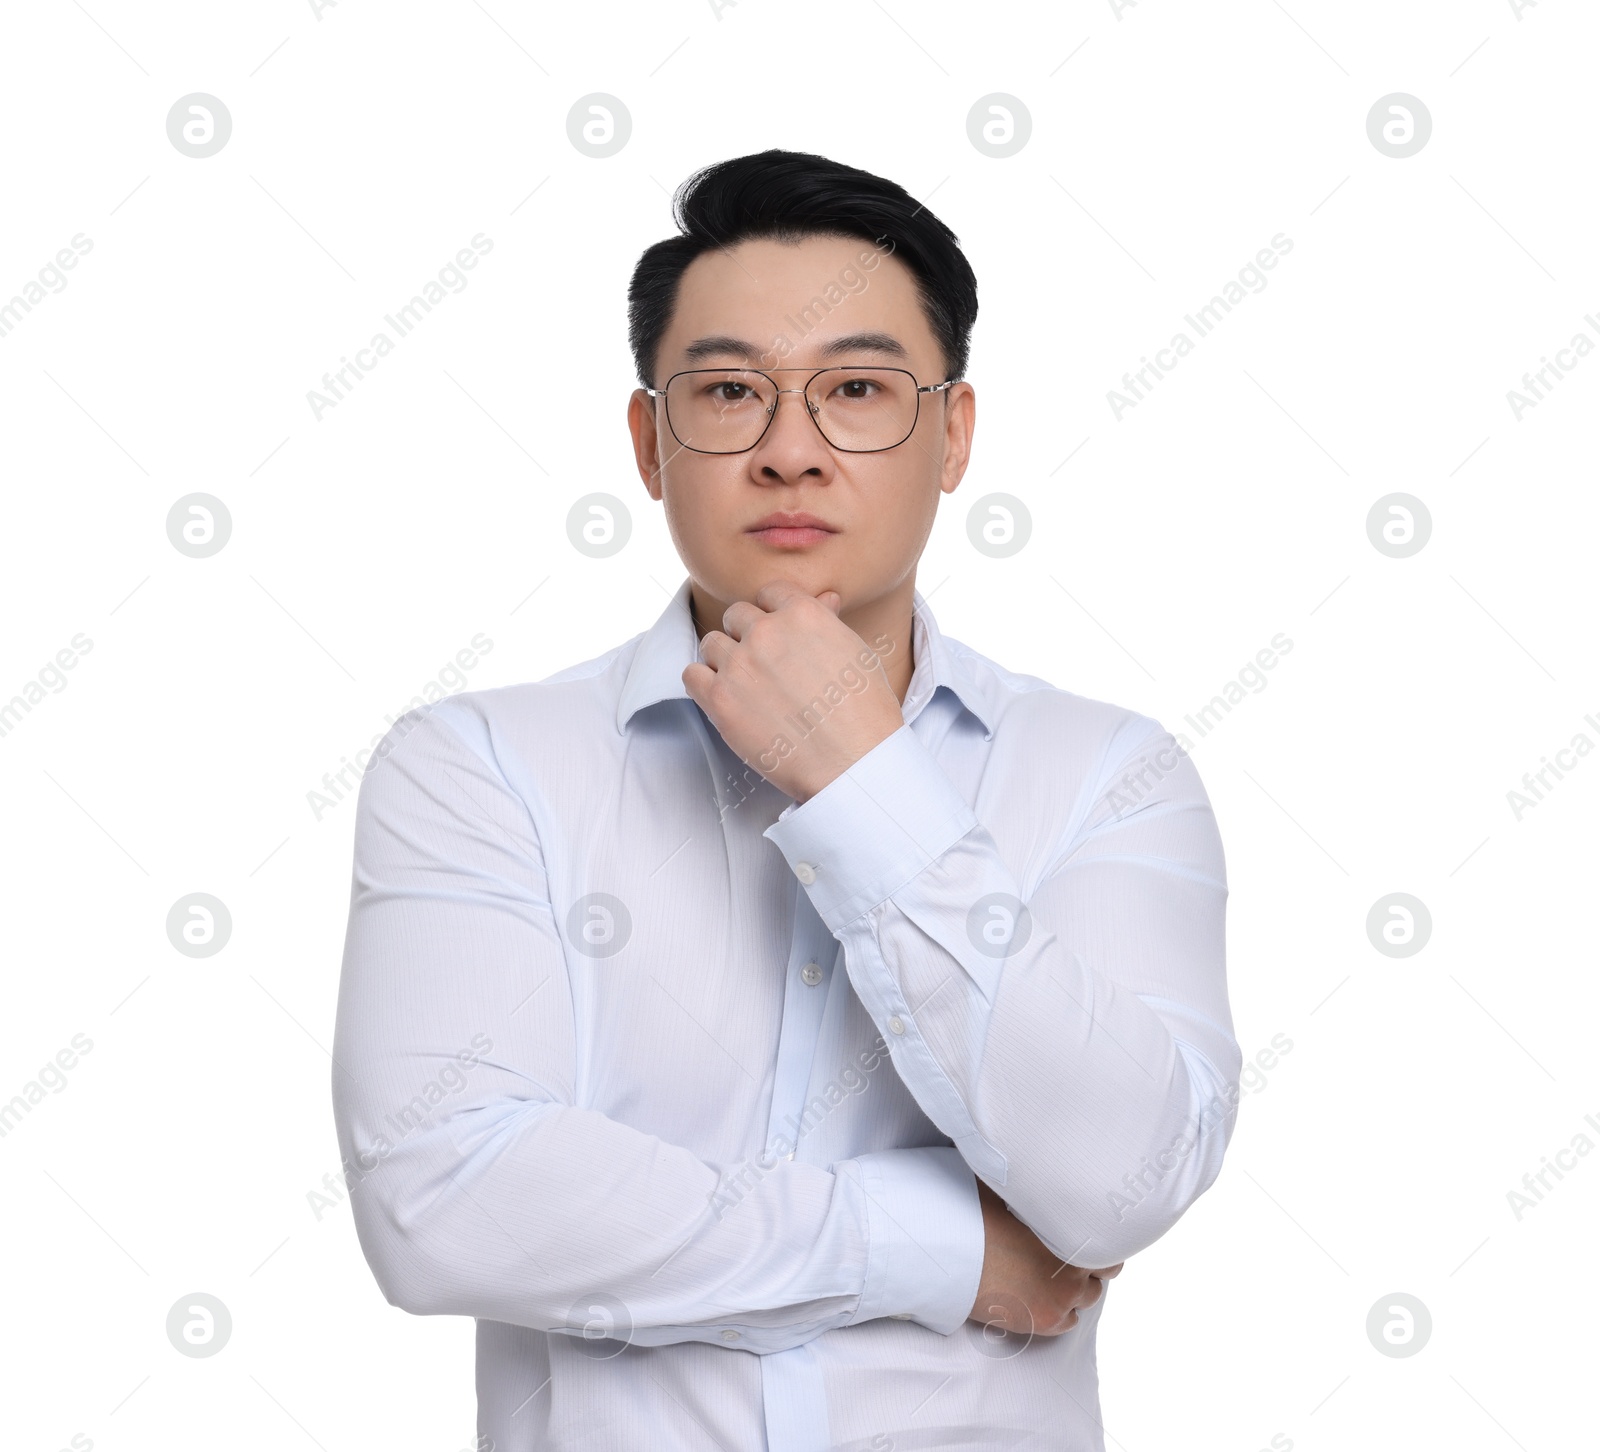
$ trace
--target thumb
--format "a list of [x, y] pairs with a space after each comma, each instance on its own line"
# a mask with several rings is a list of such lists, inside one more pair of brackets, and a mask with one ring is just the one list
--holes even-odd
[[839, 591], [830, 589], [822, 592], [815, 598], [837, 616], [843, 599]]

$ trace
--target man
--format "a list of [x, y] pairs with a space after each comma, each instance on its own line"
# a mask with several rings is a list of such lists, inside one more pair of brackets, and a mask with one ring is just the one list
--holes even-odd
[[772, 150], [709, 167], [679, 189], [679, 236], [647, 249], [633, 274], [629, 330], [641, 381], [627, 412], [644, 487], [660, 503], [688, 576], [653, 626], [605, 655], [535, 683], [461, 694], [397, 721], [362, 783], [335, 1051], [335, 1112], [362, 1248], [387, 1299], [411, 1312], [477, 1317], [478, 1432], [497, 1449], [1101, 1449], [1094, 1343], [1106, 1278], [1167, 1230], [1220, 1171], [1241, 1068], [1224, 981], [1224, 862], [1215, 822], [1194, 766], [1153, 719], [1015, 674], [942, 634], [913, 581], [940, 499], [962, 480], [974, 431], [974, 389], [964, 380], [976, 285], [951, 231], [896, 184], [820, 157]]

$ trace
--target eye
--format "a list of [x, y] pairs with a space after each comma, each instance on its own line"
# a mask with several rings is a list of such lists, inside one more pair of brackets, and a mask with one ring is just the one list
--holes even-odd
[[852, 402], [869, 401], [882, 391], [882, 385], [873, 379], [865, 378], [854, 378], [840, 383], [834, 393], [843, 400]]
[[724, 380], [709, 385], [707, 392], [712, 401], [719, 404], [735, 404], [747, 402], [757, 396], [753, 387], [748, 383], [737, 380]]

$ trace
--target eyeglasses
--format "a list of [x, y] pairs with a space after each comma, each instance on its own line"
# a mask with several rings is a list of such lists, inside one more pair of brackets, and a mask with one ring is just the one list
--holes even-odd
[[801, 389], [780, 389], [767, 372], [747, 369], [703, 369], [683, 371], [670, 376], [664, 389], [646, 389], [648, 396], [664, 398], [669, 431], [681, 446], [705, 454], [739, 454], [754, 448], [772, 424], [781, 394], [802, 393], [811, 419], [829, 445], [843, 452], [877, 452], [896, 447], [911, 436], [919, 415], [921, 395], [949, 389], [956, 379], [919, 387], [913, 374], [903, 369], [841, 366], [816, 370]]

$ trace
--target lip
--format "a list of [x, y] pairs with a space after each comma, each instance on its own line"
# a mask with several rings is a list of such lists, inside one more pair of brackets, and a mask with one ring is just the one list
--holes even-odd
[[808, 528], [834, 532], [834, 528], [825, 521], [814, 515], [802, 512], [775, 512], [764, 517], [749, 527], [750, 531], [761, 531], [774, 528], [785, 529], [795, 529]]
[[835, 528], [816, 516], [801, 512], [775, 512], [752, 524], [746, 531], [768, 544], [787, 548], [804, 547], [824, 540], [837, 532]]

